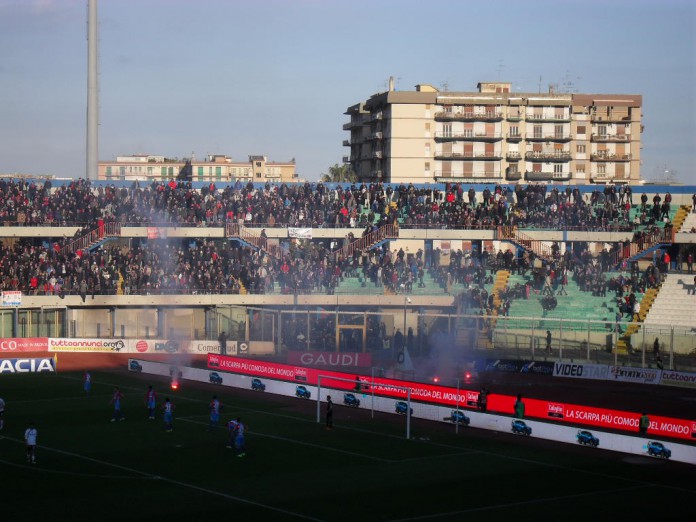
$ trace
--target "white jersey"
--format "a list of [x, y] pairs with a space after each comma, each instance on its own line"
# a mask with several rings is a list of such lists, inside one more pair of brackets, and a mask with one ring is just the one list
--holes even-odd
[[35, 446], [37, 441], [37, 436], [38, 434], [36, 428], [29, 428], [25, 431], [25, 435], [24, 437], [27, 445], [30, 446]]

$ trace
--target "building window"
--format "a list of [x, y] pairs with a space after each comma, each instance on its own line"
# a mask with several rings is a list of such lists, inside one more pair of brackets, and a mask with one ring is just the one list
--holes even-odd
[[577, 127], [577, 134], [582, 135], [586, 134], [586, 126], [584, 125]]
[[425, 171], [428, 172], [430, 171], [430, 162], [425, 162]]
[[583, 163], [576, 165], [576, 172], [584, 174], [585, 172], [585, 164]]
[[107, 166], [106, 169], [106, 178], [109, 179], [111, 178], [112, 174], [112, 168], [111, 166]]
[[261, 167], [261, 162], [256, 161], [258, 162], [256, 162], [256, 167]]
[[577, 145], [576, 152], [582, 154], [586, 153], [586, 145], [582, 144], [578, 144], [580, 145]]
[[553, 170], [555, 174], [562, 174], [563, 172], [563, 165], [561, 164], [554, 164]]
[[221, 167], [220, 166], [216, 166], [215, 169], [215, 174], [217, 179], [221, 179], [222, 175]]
[[519, 136], [519, 127], [516, 125], [512, 126], [510, 126], [510, 131], [509, 133], [511, 137], [514, 137]]
[[[451, 137], [452, 135], [452, 124], [450, 123], [445, 123], [447, 124], [443, 124], [443, 134], [442, 132], [443, 137]], [[429, 128], [429, 124], [427, 124], [428, 126]], [[430, 128], [426, 129], [429, 130], [429, 129]]]
[[597, 173], [600, 174], [606, 174], [606, 164], [598, 164], [597, 167]]
[[598, 125], [597, 127], [597, 131], [598, 135], [602, 136], [606, 136], [607, 132], [607, 126], [605, 125]]
[[533, 130], [533, 137], [536, 138], [541, 138], [543, 137], [542, 132], [542, 126], [540, 125], [534, 125]]

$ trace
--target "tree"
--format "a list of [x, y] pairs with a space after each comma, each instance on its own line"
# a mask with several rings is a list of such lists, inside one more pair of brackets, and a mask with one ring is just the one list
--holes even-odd
[[340, 166], [336, 164], [330, 168], [328, 173], [323, 173], [321, 177], [321, 182], [357, 182], [357, 174], [354, 172], [349, 164], [344, 164]]
[[177, 177], [177, 180], [184, 181], [192, 181], [192, 176], [193, 172], [192, 165], [190, 160], [186, 160], [185, 165], [181, 168]]

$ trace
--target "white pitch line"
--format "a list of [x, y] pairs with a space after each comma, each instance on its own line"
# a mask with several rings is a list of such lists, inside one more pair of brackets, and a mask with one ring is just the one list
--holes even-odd
[[[248, 433], [264, 438], [278, 440], [304, 446], [320, 449], [327, 451], [353, 456], [385, 463], [394, 463], [399, 461], [392, 460], [354, 452], [352, 452], [318, 444], [310, 443], [284, 437], [247, 430]], [[194, 424], [207, 425], [207, 423], [199, 421], [193, 420], [189, 417], [180, 417], [175, 420], [192, 423]]]
[[[130, 472], [148, 479], [159, 480], [190, 489], [242, 503], [250, 505], [306, 520], [310, 520], [316, 522], [323, 522], [323, 520], [312, 517], [302, 514], [267, 505], [262, 503], [239, 497], [222, 492], [209, 489], [173, 479], [157, 475], [155, 475], [132, 468], [96, 459], [76, 453], [45, 446], [38, 446], [42, 450], [46, 450], [72, 457], [96, 463], [102, 465]], [[5, 439], [24, 444], [24, 441], [15, 438], [5, 437]]]

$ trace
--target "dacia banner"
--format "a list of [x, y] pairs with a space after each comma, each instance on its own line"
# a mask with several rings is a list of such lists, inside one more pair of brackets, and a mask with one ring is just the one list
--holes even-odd
[[54, 358], [28, 358], [24, 359], [20, 358], [4, 358], [0, 360], [0, 374], [17, 373], [32, 373], [55, 372], [56, 366], [56, 362]]

